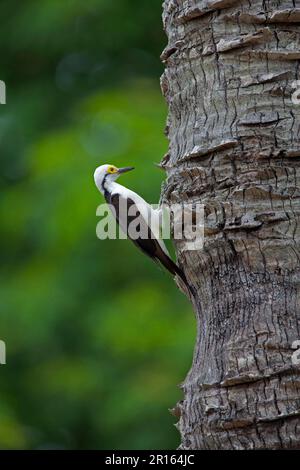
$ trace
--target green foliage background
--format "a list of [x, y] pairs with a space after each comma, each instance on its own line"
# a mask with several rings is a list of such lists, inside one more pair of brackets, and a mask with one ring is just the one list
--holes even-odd
[[162, 71], [159, 55], [166, 42], [161, 25], [161, 0], [23, 0], [1, 0], [0, 11], [2, 21], [0, 33], [1, 78], [7, 84], [7, 105], [0, 105], [1, 179], [0, 217], [1, 221], [0, 337], [7, 345], [7, 364], [0, 367], [0, 448], [129, 449], [176, 448], [180, 438], [173, 425], [176, 419], [167, 412], [182, 395], [177, 385], [184, 379], [191, 362], [195, 328], [191, 307], [170, 278], [142, 255], [127, 240], [101, 241], [96, 238], [96, 207], [104, 201], [92, 182], [94, 169], [100, 164], [135, 165], [136, 171], [124, 176], [123, 181], [154, 204], [158, 201], [164, 174], [154, 166], [166, 151], [167, 142], [163, 134], [166, 116], [166, 106], [160, 92], [159, 77]]

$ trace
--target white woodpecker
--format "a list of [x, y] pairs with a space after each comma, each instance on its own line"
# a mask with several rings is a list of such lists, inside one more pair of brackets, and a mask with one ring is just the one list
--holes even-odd
[[[184, 272], [173, 261], [170, 256], [164, 242], [160, 237], [160, 222], [159, 211], [155, 210], [140, 196], [134, 192], [116, 182], [116, 179], [123, 173], [133, 170], [133, 167], [118, 168], [114, 165], [106, 164], [97, 168], [94, 174], [95, 183], [99, 191], [104, 195], [105, 199], [122, 230], [144, 254], [165, 267], [174, 277], [178, 276], [190, 294], [190, 290]], [[139, 223], [139, 235], [133, 237], [129, 227], [131, 223], [138, 217]], [[149, 221], [152, 221], [150, 228]]]

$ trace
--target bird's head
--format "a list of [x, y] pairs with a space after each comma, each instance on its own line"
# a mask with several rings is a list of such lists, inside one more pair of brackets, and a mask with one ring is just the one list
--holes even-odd
[[99, 166], [96, 170], [94, 174], [94, 178], [96, 185], [100, 191], [101, 189], [102, 191], [104, 182], [110, 182], [114, 181], [122, 174], [129, 171], [134, 169], [134, 167], [129, 167], [117, 168], [116, 166], [108, 164], [104, 164], [106, 165]]

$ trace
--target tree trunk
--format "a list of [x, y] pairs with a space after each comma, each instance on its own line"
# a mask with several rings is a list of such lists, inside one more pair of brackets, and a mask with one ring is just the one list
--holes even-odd
[[168, 173], [161, 200], [168, 203], [201, 202], [205, 205], [205, 237], [203, 251], [181, 251], [177, 243], [178, 258], [190, 284], [196, 292], [197, 340], [191, 369], [183, 385], [184, 398], [177, 408], [180, 415], [178, 426], [182, 438], [181, 449], [285, 449], [300, 448], [300, 367], [292, 361], [292, 343], [300, 338], [299, 260], [300, 166], [300, 105], [292, 102], [295, 80], [299, 79], [300, 37], [300, 10], [298, 1], [278, 0], [165, 0], [163, 18], [169, 44], [161, 55], [166, 67], [161, 81], [162, 89], [170, 108], [166, 130], [170, 142], [169, 151], [161, 163]]

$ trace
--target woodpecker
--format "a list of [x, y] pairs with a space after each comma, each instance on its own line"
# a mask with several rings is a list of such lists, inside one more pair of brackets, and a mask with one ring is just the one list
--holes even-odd
[[[106, 164], [97, 168], [94, 174], [95, 183], [99, 191], [103, 194], [106, 201], [112, 210], [112, 212], [122, 230], [143, 253], [166, 268], [173, 276], [180, 278], [189, 293], [189, 287], [185, 275], [179, 266], [171, 259], [164, 242], [160, 237], [159, 218], [159, 212], [151, 207], [141, 196], [116, 182], [117, 178], [124, 173], [133, 170], [133, 167], [118, 168], [114, 165]], [[143, 234], [147, 233], [147, 237], [132, 237], [128, 226], [133, 222], [138, 216], [141, 226], [139, 232]], [[149, 213], [152, 220], [157, 222], [150, 227], [148, 223], [149, 219]], [[126, 207], [126, 213], [120, 210], [120, 207]]]

